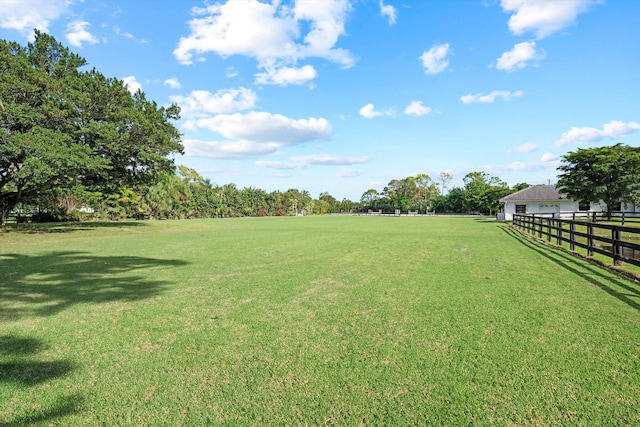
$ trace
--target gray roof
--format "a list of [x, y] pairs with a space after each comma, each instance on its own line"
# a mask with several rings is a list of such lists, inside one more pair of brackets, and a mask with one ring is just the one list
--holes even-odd
[[504, 197], [500, 199], [500, 202], [532, 201], [549, 201], [562, 199], [567, 200], [567, 195], [559, 192], [554, 185], [534, 185]]

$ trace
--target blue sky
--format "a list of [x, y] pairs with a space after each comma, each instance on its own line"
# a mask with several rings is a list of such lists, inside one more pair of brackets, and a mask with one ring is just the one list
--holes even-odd
[[227, 1], [145, 0], [0, 0], [0, 37], [26, 44], [33, 36], [33, 27], [50, 33], [106, 75], [123, 79], [132, 91], [140, 88], [158, 104], [178, 103], [182, 109], [182, 119], [176, 124], [184, 136], [185, 155], [176, 158], [176, 163], [192, 167], [215, 183], [284, 191], [292, 187], [309, 191], [314, 198], [325, 191], [340, 199], [358, 200], [369, 187], [380, 191], [390, 180], [426, 172], [435, 180], [443, 170], [455, 176], [450, 186], [461, 186], [465, 173], [482, 170], [513, 185], [522, 182], [533, 184], [555, 182], [559, 157], [580, 147], [594, 147], [621, 142], [640, 147], [640, 2], [635, 0], [335, 0], [233, 0]]

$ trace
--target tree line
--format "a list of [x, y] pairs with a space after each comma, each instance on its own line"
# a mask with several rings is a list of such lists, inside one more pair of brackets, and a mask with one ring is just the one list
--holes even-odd
[[390, 181], [384, 189], [380, 192], [375, 189], [370, 189], [363, 193], [360, 202], [360, 209], [388, 212], [399, 210], [403, 212], [410, 211], [444, 213], [469, 213], [492, 214], [500, 210], [500, 198], [530, 186], [526, 183], [521, 183], [511, 187], [499, 178], [482, 171], [467, 173], [463, 179], [464, 187], [455, 187], [446, 192], [448, 185], [453, 178], [449, 172], [441, 172], [437, 180], [432, 180], [429, 175], [423, 174]]
[[[172, 122], [181, 118], [178, 105], [159, 106], [139, 91], [132, 95], [122, 80], [106, 77], [95, 69], [85, 71], [86, 60], [71, 52], [51, 36], [35, 30], [35, 41], [24, 46], [0, 39], [0, 110], [2, 114], [0, 138], [0, 226], [12, 211], [30, 211], [36, 221], [76, 220], [91, 216], [108, 219], [133, 218], [198, 218], [343, 213], [382, 211], [491, 214], [500, 211], [500, 198], [529, 186], [523, 183], [510, 187], [499, 178], [482, 171], [472, 172], [464, 176], [462, 187], [448, 188], [453, 176], [443, 171], [435, 180], [426, 174], [393, 179], [383, 189], [366, 189], [359, 201], [339, 200], [325, 192], [314, 198], [306, 190], [268, 191], [252, 187], [239, 189], [235, 184], [216, 185], [185, 166], [176, 166], [170, 156], [183, 153], [180, 134]], [[584, 201], [604, 201], [609, 212], [620, 202], [638, 203], [640, 199], [640, 149], [618, 144], [612, 147], [582, 149], [564, 156], [558, 186], [571, 197]]]
[[482, 172], [471, 173], [464, 177], [465, 187], [455, 188], [444, 195], [426, 174], [393, 180], [380, 192], [374, 189], [366, 190], [360, 201], [338, 200], [326, 191], [314, 199], [308, 191], [295, 189], [268, 191], [253, 187], [239, 188], [233, 183], [218, 185], [201, 176], [193, 169], [179, 164], [175, 173], [167, 172], [160, 174], [152, 184], [133, 187], [123, 186], [111, 193], [92, 191], [80, 185], [43, 191], [39, 196], [19, 205], [22, 211], [30, 212], [29, 219], [34, 222], [71, 221], [92, 218], [115, 220], [127, 218], [150, 219], [176, 219], [313, 215], [348, 213], [366, 213], [371, 211], [391, 213], [397, 210], [406, 211], [446, 213], [473, 213], [492, 214], [499, 209], [499, 198], [527, 185], [525, 183], [510, 189], [502, 180]]

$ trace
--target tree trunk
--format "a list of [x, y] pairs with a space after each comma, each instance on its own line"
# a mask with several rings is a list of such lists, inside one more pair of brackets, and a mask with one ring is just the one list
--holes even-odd
[[6, 218], [9, 211], [9, 209], [8, 205], [3, 204], [1, 205], [0, 206], [0, 227], [4, 227], [6, 222]]
[[612, 217], [614, 202], [610, 201], [608, 201], [607, 203], [606, 201], [607, 216], [607, 220], [610, 221], [611, 221]]

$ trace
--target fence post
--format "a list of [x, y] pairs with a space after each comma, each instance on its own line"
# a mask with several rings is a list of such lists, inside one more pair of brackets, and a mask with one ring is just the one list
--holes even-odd
[[553, 219], [547, 219], [547, 229], [548, 233], [547, 234], [547, 238], [548, 242], [551, 242], [551, 227]]
[[587, 235], [588, 233], [587, 242], [587, 247], [588, 245], [587, 251], [587, 255], [589, 256], [593, 256], [594, 254], [593, 250], [592, 250], [594, 242], [593, 235], [594, 231], [593, 230], [593, 226], [590, 222], [587, 226]]
[[542, 235], [543, 231], [542, 232], [543, 223], [543, 219], [541, 216], [539, 219], [538, 233], [538, 237], [541, 239], [542, 239]]
[[575, 251], [575, 222], [573, 221], [571, 222], [570, 223], [570, 249], [571, 251]]
[[612, 230], [612, 254], [614, 265], [618, 266], [622, 265], [623, 247], [620, 243], [621, 241], [621, 234], [620, 230], [615, 226]]
[[560, 219], [556, 221], [557, 235], [557, 242], [558, 246], [562, 246], [562, 236], [563, 228], [562, 220]]

